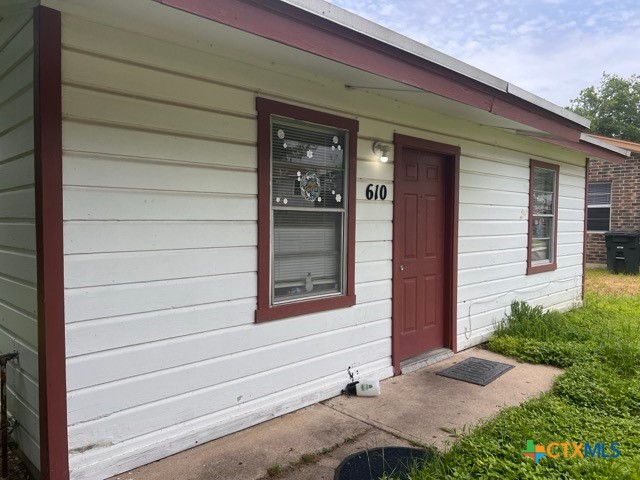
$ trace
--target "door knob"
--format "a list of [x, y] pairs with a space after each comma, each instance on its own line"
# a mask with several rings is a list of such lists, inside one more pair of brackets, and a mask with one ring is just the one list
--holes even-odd
[[403, 271], [404, 270], [404, 266], [402, 263], [400, 266], [400, 270]]

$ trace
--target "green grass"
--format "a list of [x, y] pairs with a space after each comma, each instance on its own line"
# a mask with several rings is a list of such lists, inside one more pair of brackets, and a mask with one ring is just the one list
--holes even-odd
[[[543, 311], [518, 302], [512, 306], [512, 312], [499, 326], [487, 345], [491, 350], [532, 363], [555, 365], [567, 369], [555, 381], [552, 391], [515, 407], [506, 408], [497, 416], [456, 441], [449, 451], [440, 454], [436, 460], [410, 476], [410, 480], [443, 479], [616, 479], [640, 479], [640, 295], [631, 295], [623, 287], [619, 296], [588, 291], [583, 307], [564, 313]], [[614, 459], [542, 458], [537, 465], [521, 454], [527, 439], [532, 439], [537, 445], [553, 442], [620, 442], [621, 457]], [[597, 272], [599, 284], [606, 285], [608, 280], [605, 274]], [[626, 281], [612, 276], [611, 282]], [[637, 282], [638, 278], [629, 278], [627, 282]]]
[[619, 374], [625, 377], [636, 376], [640, 373], [640, 296], [609, 296], [588, 292], [585, 299], [585, 306], [565, 313], [553, 312], [543, 313], [540, 308], [533, 308], [521, 303], [513, 303], [512, 311], [496, 329], [494, 336], [489, 341], [489, 348], [494, 351], [508, 355], [530, 363], [542, 363], [566, 368], [578, 364], [597, 362], [605, 368], [613, 369]]
[[275, 478], [280, 477], [282, 473], [282, 468], [279, 464], [275, 464], [267, 469], [267, 473], [268, 477]]

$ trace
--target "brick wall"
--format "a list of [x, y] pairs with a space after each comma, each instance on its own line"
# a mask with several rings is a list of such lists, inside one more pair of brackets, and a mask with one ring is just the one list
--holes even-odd
[[[595, 160], [590, 161], [589, 168], [589, 182], [612, 182], [611, 217], [611, 230], [640, 230], [640, 154], [635, 154], [621, 165], [610, 162]], [[606, 264], [606, 254], [604, 234], [600, 233], [588, 233], [586, 249], [588, 264]]]
[[586, 249], [587, 257], [587, 263], [591, 264], [606, 265], [606, 255], [605, 238], [603, 233], [589, 233], [588, 231]]

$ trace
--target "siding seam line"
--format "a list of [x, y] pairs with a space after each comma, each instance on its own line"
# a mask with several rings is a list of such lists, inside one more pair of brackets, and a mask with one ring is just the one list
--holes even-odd
[[[22, 54], [13, 64], [9, 65], [5, 71], [0, 73], [0, 83], [21, 65], [21, 64], [33, 54], [33, 46], [27, 52]], [[0, 48], [0, 51], [2, 51], [2, 48]]]
[[16, 130], [25, 124], [34, 119], [33, 115], [29, 115], [29, 116], [13, 124], [4, 130], [0, 132], [0, 137], [2, 137]]
[[7, 246], [0, 244], [0, 253], [16, 254], [24, 256], [28, 256], [36, 259], [36, 254], [35, 250], [24, 249], [15, 247]]
[[[67, 328], [77, 328], [72, 326], [81, 324], [85, 322], [104, 321], [110, 319], [115, 319], [140, 315], [145, 315], [163, 312], [167, 312], [172, 311], [178, 308], [182, 309], [196, 307], [200, 307], [244, 300], [255, 300], [257, 296], [253, 295], [252, 296], [242, 297], [231, 300], [222, 300], [214, 302], [210, 302], [176, 307], [161, 308], [161, 309], [137, 312], [133, 312], [102, 317], [90, 318], [80, 320], [68, 321], [66, 322]], [[387, 297], [365, 302], [359, 302], [355, 304], [359, 306], [389, 300], [391, 297]], [[359, 283], [355, 286], [373, 283], [380, 283], [385, 281], [390, 282], [390, 278], [388, 280]]]
[[1, 279], [15, 283], [28, 288], [36, 289], [36, 284], [31, 282], [8, 275], [3, 272], [0, 272], [0, 279]]
[[5, 159], [4, 160], [0, 160], [0, 166], [5, 165], [12, 162], [34, 154], [34, 150], [32, 147], [32, 149]]
[[[524, 274], [514, 276], [486, 281], [475, 282], [468, 284], [460, 285], [460, 288], [464, 288], [476, 286], [482, 284], [493, 284], [499, 282], [516, 278], [520, 279], [525, 278]], [[575, 278], [573, 277], [569, 277], [562, 279], [556, 279], [544, 281], [535, 284], [523, 286], [518, 289], [532, 289], [538, 286], [555, 283], [566, 282]], [[563, 270], [574, 268], [580, 265], [571, 265], [569, 266], [560, 267], [553, 271], [554, 273]], [[502, 293], [511, 293], [516, 291], [510, 290], [507, 292]]]
[[153, 95], [146, 95], [143, 93], [139, 93], [80, 82], [68, 79], [63, 82], [63, 86], [67, 89], [73, 89], [99, 93], [107, 95], [163, 105], [199, 111], [208, 113], [212, 113], [244, 119], [253, 120], [257, 119], [257, 114], [251, 114], [222, 109], [218, 109], [183, 101], [169, 99]]
[[249, 167], [237, 166], [199, 162], [177, 159], [146, 157], [89, 151], [64, 148], [65, 157], [79, 157], [83, 156], [94, 157], [100, 160], [113, 160], [125, 163], [142, 163], [165, 164], [181, 166], [208, 168], [219, 170], [245, 172], [250, 172], [252, 173], [257, 171], [257, 167]]
[[[257, 198], [257, 194], [249, 193], [246, 194], [240, 193], [213, 192], [207, 191], [170, 190], [164, 189], [142, 188], [137, 187], [107, 186], [75, 185], [71, 184], [65, 184], [62, 186], [66, 189], [70, 189], [78, 191], [88, 191], [103, 190], [108, 191], [119, 190], [125, 192], [162, 192], [170, 194], [182, 194], [198, 196], [232, 198], [249, 199], [253, 199]], [[180, 220], [171, 220], [175, 222]], [[102, 221], [106, 219], [98, 219]]]
[[28, 91], [32, 90], [34, 85], [32, 80], [31, 82], [27, 83], [24, 87], [18, 90], [8, 97], [4, 101], [0, 102], [0, 108], [2, 108], [9, 103], [10, 103], [23, 94]]
[[18, 28], [13, 35], [10, 36], [4, 43], [0, 44], [0, 51], [4, 50], [13, 40], [16, 36], [22, 32], [27, 25], [31, 22], [33, 17], [30, 15], [26, 15], [26, 21], [20, 26]]
[[35, 323], [37, 323], [37, 318], [34, 314], [29, 312], [25, 310], [20, 307], [16, 306], [10, 302], [6, 301], [6, 299], [0, 299], [0, 305], [8, 309], [13, 310], [22, 315], [26, 317]]
[[8, 193], [12, 193], [29, 190], [34, 190], [35, 188], [35, 184], [31, 183], [33, 184], [27, 184], [15, 186], [3, 189], [0, 189], [0, 195], [6, 194]]
[[114, 121], [103, 120], [80, 116], [75, 115], [63, 114], [63, 120], [67, 122], [121, 129], [137, 131], [149, 133], [162, 134], [169, 136], [178, 136], [184, 138], [213, 141], [211, 142], [224, 143], [255, 147], [257, 144], [257, 140], [253, 141], [240, 139], [227, 138], [211, 135], [192, 133], [185, 131], [166, 129], [158, 127], [145, 126]]

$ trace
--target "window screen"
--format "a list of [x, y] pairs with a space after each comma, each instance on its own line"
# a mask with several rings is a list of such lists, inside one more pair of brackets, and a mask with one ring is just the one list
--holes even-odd
[[272, 293], [273, 303], [281, 303], [311, 297], [344, 293], [344, 247], [346, 212], [345, 170], [346, 143], [349, 137], [345, 131], [322, 126], [273, 117], [271, 130], [272, 180]]

